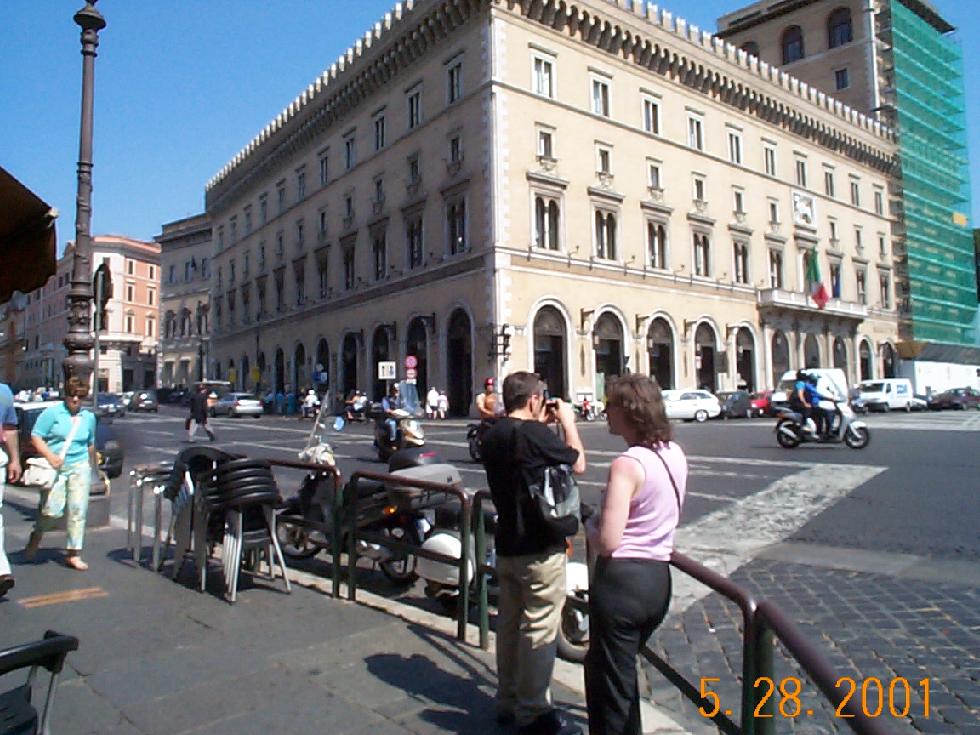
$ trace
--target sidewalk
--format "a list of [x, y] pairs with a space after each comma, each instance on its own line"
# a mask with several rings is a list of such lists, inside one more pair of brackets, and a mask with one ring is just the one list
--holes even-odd
[[[477, 648], [475, 626], [468, 645], [460, 645], [452, 635], [453, 621], [414, 611], [410, 616], [425, 623], [399, 618], [379, 608], [398, 604], [361, 590], [356, 604], [335, 600], [309, 587], [297, 585], [289, 596], [280, 584], [246, 581], [237, 604], [229, 605], [220, 598], [220, 567], [209, 575], [209, 593], [200, 594], [166, 576], [136, 567], [125, 550], [125, 531], [117, 528], [90, 531], [85, 542], [90, 571], [81, 575], [63, 566], [52, 546], [63, 542], [63, 534], [51, 534], [34, 564], [25, 564], [20, 551], [30, 530], [29, 491], [14, 487], [5, 499], [6, 536], [18, 585], [0, 603], [0, 647], [37, 639], [49, 628], [79, 637], [80, 649], [69, 656], [54, 709], [53, 732], [96, 735], [313, 732], [388, 735], [411, 733], [509, 733], [513, 728], [498, 728], [494, 718], [495, 672], [492, 653]], [[558, 684], [553, 690], [559, 703], [584, 726], [583, 695]], [[299, 571], [296, 578], [305, 585], [327, 581]]]

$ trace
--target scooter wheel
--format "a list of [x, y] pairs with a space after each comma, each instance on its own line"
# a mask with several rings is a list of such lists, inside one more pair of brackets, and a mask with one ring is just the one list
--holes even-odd
[[284, 523], [278, 523], [276, 529], [277, 539], [284, 554], [288, 559], [299, 560], [311, 558], [318, 553], [319, 548], [310, 542], [308, 531], [300, 527]]
[[844, 440], [847, 446], [853, 449], [861, 449], [866, 448], [870, 441], [870, 434], [867, 428], [863, 427], [857, 429], [849, 427], [845, 435]]
[[[414, 583], [418, 577], [416, 570], [418, 557], [413, 554], [404, 554], [397, 552], [396, 556], [379, 563], [381, 571], [391, 582], [401, 585]], [[383, 529], [383, 533], [390, 536], [396, 540], [413, 544], [420, 547], [422, 543], [413, 527], [396, 526]]]
[[568, 662], [579, 663], [584, 662], [589, 644], [589, 614], [585, 610], [566, 603], [562, 610], [560, 623], [557, 636], [557, 655]]
[[778, 444], [782, 447], [789, 449], [797, 447], [801, 443], [801, 439], [798, 433], [798, 429], [792, 425], [792, 422], [782, 421], [777, 426], [775, 431]]

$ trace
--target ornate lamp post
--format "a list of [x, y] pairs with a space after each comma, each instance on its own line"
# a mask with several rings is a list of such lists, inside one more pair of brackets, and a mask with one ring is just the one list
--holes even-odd
[[76, 232], [69, 296], [69, 331], [64, 341], [68, 354], [63, 364], [65, 382], [71, 377], [77, 377], [87, 384], [93, 370], [89, 352], [94, 345], [90, 327], [90, 307], [92, 300], [92, 279], [90, 226], [91, 216], [93, 115], [94, 101], [94, 66], [99, 33], [107, 24], [95, 7], [96, 0], [86, 0], [86, 6], [74, 14], [74, 20], [81, 29], [81, 52], [83, 57], [81, 114], [79, 156], [77, 167]]

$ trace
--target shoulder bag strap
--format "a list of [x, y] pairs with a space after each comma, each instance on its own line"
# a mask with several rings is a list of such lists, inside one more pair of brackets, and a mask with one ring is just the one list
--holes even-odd
[[80, 415], [72, 416], [72, 426], [59, 455], [60, 459], [64, 461], [71, 444], [75, 437], [81, 423], [82, 418]]
[[653, 452], [662, 463], [673, 488], [678, 507], [678, 512], [680, 513], [682, 504], [678, 488], [666, 461], [660, 453], [659, 449], [654, 449]]

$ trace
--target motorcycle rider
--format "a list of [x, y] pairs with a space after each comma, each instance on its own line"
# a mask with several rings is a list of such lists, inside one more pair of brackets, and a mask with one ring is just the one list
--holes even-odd
[[796, 379], [789, 401], [790, 408], [804, 417], [804, 430], [811, 434], [816, 433], [816, 426], [812, 414], [812, 407], [808, 399], [807, 394], [808, 377], [805, 370], [797, 370]]
[[397, 434], [398, 418], [396, 412], [400, 410], [404, 409], [404, 402], [399, 393], [399, 388], [397, 383], [391, 385], [388, 396], [383, 399], [382, 404], [383, 411], [386, 416], [385, 423], [388, 429], [389, 435], [389, 439], [393, 444], [397, 439]]
[[831, 435], [834, 421], [834, 410], [824, 409], [819, 405], [821, 401], [833, 401], [834, 397], [822, 395], [817, 388], [818, 376], [813, 373], [808, 373], [805, 388], [806, 399], [810, 406], [812, 417], [816, 425], [818, 434], [824, 439]]

